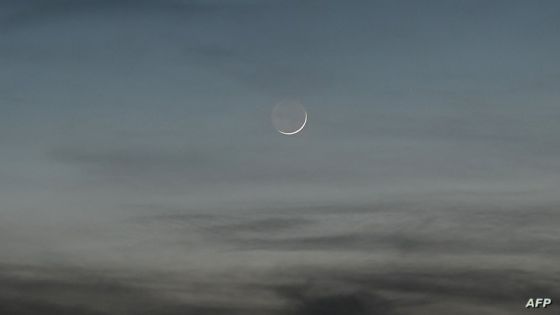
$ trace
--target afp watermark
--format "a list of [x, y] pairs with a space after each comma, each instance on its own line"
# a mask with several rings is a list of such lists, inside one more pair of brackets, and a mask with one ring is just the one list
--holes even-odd
[[525, 306], [525, 308], [546, 308], [552, 304], [552, 299], [550, 298], [529, 298]]

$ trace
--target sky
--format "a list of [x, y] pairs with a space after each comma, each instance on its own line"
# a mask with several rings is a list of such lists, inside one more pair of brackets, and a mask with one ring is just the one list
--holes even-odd
[[[560, 75], [560, 5], [557, 1], [501, 0], [479, 1], [237, 0], [0, 0], [0, 313], [19, 315], [38, 314], [112, 314], [399, 315], [448, 314], [513, 315], [526, 313], [525, 304], [530, 297], [560, 298]], [[305, 129], [292, 137], [276, 132], [270, 116], [276, 103], [301, 102], [309, 114]], [[551, 315], [559, 310], [555, 305], [540, 312]]]

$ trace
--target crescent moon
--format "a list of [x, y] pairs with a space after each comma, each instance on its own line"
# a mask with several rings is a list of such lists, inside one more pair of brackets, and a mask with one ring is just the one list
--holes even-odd
[[303, 123], [302, 123], [301, 127], [296, 130], [292, 132], [286, 132], [279, 130], [278, 130], [281, 134], [288, 135], [294, 135], [298, 133], [302, 130], [303, 130], [306, 124], [308, 119], [308, 115], [306, 111], [304, 111], [305, 114]]

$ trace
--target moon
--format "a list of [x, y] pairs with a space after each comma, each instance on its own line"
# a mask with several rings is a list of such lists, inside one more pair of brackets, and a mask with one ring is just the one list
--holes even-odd
[[272, 115], [272, 122], [275, 129], [280, 133], [284, 135], [294, 135], [302, 131], [306, 125], [308, 120], [308, 116], [307, 112], [301, 103], [294, 101], [284, 101], [279, 103], [273, 108]]

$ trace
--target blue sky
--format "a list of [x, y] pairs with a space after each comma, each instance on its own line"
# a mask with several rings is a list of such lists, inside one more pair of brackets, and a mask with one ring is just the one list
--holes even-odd
[[[230, 314], [239, 308], [212, 284], [217, 274], [230, 270], [264, 273], [260, 281], [279, 287], [276, 268], [284, 268], [295, 279], [322, 279], [317, 286], [331, 287], [332, 276], [361, 293], [347, 297], [362, 303], [362, 294], [380, 295], [389, 304], [364, 305], [362, 314], [384, 314], [382, 308], [407, 314], [407, 307], [378, 292], [389, 289], [354, 282], [353, 266], [366, 273], [396, 265], [394, 270], [379, 273], [395, 291], [391, 281], [412, 270], [432, 273], [438, 287], [441, 267], [452, 274], [484, 272], [464, 265], [468, 262], [510, 279], [500, 266], [531, 273], [530, 277], [510, 280], [531, 292], [533, 278], [548, 282], [544, 269], [557, 278], [558, 238], [559, 149], [560, 7], [555, 1], [243, 1], [5, 0], [0, 2], [0, 140], [0, 262], [7, 264], [2, 276], [13, 277], [23, 265], [40, 269], [53, 264], [64, 270], [80, 266], [87, 270], [113, 270], [115, 274], [102, 275], [122, 280], [131, 269], [143, 280], [152, 272], [177, 272], [187, 279], [203, 273], [210, 279], [210, 296]], [[273, 129], [269, 113], [277, 102], [296, 99], [308, 109], [309, 121], [305, 131], [293, 137], [282, 136]], [[264, 290], [247, 294], [274, 296], [262, 310], [248, 301], [254, 312], [292, 314], [281, 307], [296, 298]], [[497, 307], [486, 301], [479, 314], [516, 314], [514, 292]], [[298, 314], [312, 314], [321, 299], [313, 289], [299, 287], [302, 306]], [[452, 306], [438, 305], [435, 292], [430, 305], [420, 306], [414, 314], [452, 307], [471, 312], [477, 307], [454, 296]], [[472, 288], [457, 287], [475, 296], [490, 284], [483, 281]], [[310, 275], [303, 266], [344, 269]], [[38, 294], [59, 312], [67, 305]], [[248, 284], [238, 279], [229, 283], [235, 291]], [[12, 307], [6, 297], [0, 297], [0, 307]], [[181, 294], [176, 305], [191, 305]], [[189, 293], [188, 282], [174, 284]], [[135, 308], [125, 303], [123, 308], [136, 315]], [[205, 304], [205, 297], [195, 297], [196, 303]], [[542, 291], [559, 293], [543, 284]], [[116, 310], [94, 309], [109, 314]]]

